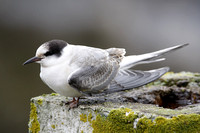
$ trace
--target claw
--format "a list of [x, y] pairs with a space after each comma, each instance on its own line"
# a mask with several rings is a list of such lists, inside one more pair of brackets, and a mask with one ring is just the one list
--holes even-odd
[[78, 106], [79, 100], [79, 96], [76, 101], [75, 97], [73, 97], [73, 100], [66, 103], [67, 104], [69, 104], [69, 110], [73, 108], [79, 107]]

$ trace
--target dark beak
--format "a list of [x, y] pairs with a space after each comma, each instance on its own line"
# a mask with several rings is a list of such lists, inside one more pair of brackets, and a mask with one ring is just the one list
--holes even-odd
[[24, 65], [28, 64], [38, 61], [39, 61], [43, 58], [35, 57], [33, 57], [29, 59], [22, 64]]

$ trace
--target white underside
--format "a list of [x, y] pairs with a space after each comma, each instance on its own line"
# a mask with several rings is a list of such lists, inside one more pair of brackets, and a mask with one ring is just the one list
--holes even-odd
[[[74, 88], [71, 87], [68, 83], [68, 75], [70, 74], [70, 70], [66, 68], [65, 67], [65, 71], [62, 66], [63, 65], [58, 65], [50, 67], [44, 68], [46, 67], [41, 67], [41, 71], [40, 76], [44, 83], [45, 83], [53, 90], [61, 95], [68, 97], [77, 97], [81, 96], [81, 93]], [[61, 70], [62, 69], [64, 70]]]

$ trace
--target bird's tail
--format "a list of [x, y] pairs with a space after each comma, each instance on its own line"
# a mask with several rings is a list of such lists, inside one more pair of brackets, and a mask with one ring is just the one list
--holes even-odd
[[155, 52], [149, 53], [138, 55], [133, 55], [124, 57], [121, 63], [120, 64], [120, 69], [127, 69], [139, 64], [151, 63], [165, 60], [165, 58], [159, 58], [162, 56], [172, 51], [174, 51], [181, 48], [186, 46], [190, 44], [181, 44], [183, 45], [179, 45], [168, 48], [161, 50]]

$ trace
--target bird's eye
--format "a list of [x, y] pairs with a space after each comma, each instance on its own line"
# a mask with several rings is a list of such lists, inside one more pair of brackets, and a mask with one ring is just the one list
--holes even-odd
[[49, 51], [44, 54], [46, 56], [50, 56], [54, 54], [55, 53]]

